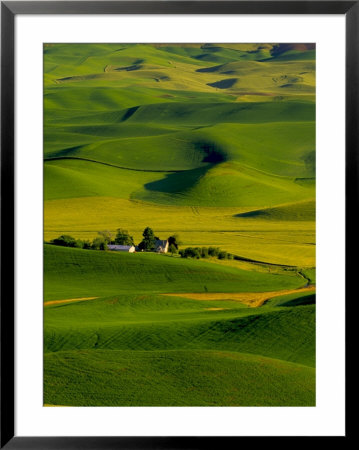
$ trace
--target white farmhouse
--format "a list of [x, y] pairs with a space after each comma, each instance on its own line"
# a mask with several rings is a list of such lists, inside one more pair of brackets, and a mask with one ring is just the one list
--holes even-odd
[[155, 252], [160, 253], [167, 253], [169, 245], [168, 240], [156, 240], [155, 247]]
[[113, 251], [117, 251], [128, 252], [130, 253], [135, 252], [135, 248], [132, 244], [132, 246], [124, 245], [108, 245], [108, 250]]

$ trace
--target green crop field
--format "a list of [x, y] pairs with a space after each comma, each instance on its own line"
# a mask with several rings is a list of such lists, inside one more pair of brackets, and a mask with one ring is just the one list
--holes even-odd
[[[44, 405], [70, 406], [315, 406], [315, 47], [310, 44], [44, 44]], [[60, 235], [69, 235], [80, 241], [91, 241], [104, 231], [115, 236], [118, 228], [127, 230], [138, 246], [145, 228], [150, 226], [161, 240], [178, 234], [181, 249], [188, 247], [217, 247], [235, 257], [182, 258], [178, 255], [141, 252], [130, 253], [62, 247], [49, 243]]]

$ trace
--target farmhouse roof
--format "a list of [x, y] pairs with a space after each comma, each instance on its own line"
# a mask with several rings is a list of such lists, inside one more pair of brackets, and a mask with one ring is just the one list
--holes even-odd
[[156, 244], [155, 242], [156, 247], [162, 246], [166, 246], [167, 242], [167, 240], [156, 240]]
[[128, 250], [132, 248], [134, 246], [130, 245], [108, 245], [108, 249], [113, 250]]

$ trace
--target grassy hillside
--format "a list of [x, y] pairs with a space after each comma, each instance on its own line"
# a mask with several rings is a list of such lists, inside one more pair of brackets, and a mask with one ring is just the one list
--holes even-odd
[[118, 253], [44, 245], [44, 403], [49, 405], [116, 406], [313, 406], [315, 400], [315, 44], [119, 44], [44, 44], [44, 238], [47, 242], [61, 234], [91, 240], [102, 230], [127, 229], [138, 245], [145, 227], [150, 226], [162, 240], [179, 233], [182, 248], [216, 246], [237, 256], [236, 260], [197, 260], [150, 253]]
[[81, 349], [153, 350], [160, 349], [166, 350], [183, 348], [227, 350], [260, 354], [266, 356], [313, 366], [315, 341], [314, 330], [314, 308], [312, 304], [299, 306], [299, 294], [293, 294], [297, 301], [289, 300], [277, 302], [275, 309], [271, 304], [256, 308], [248, 307], [238, 301], [233, 300], [201, 301], [182, 298], [150, 295], [117, 294], [119, 296], [62, 304], [45, 306], [45, 318], [47, 325], [45, 337], [45, 351], [69, 350], [74, 348]]
[[[45, 303], [44, 320], [45, 404], [100, 405], [105, 400], [107, 405], [214, 405], [218, 404], [239, 405], [289, 405], [314, 404], [315, 306], [300, 292], [281, 297], [284, 287], [302, 287], [305, 281], [293, 273], [269, 274], [242, 270], [199, 261], [189, 261], [160, 255], [140, 254], [119, 254], [45, 246], [45, 284], [46, 300], [57, 298], [60, 293], [74, 296], [71, 301]], [[229, 292], [223, 300], [194, 300], [178, 296], [164, 296], [153, 293], [181, 290], [189, 292], [203, 291], [204, 279], [208, 292], [217, 288], [217, 293], [230, 288], [240, 291], [264, 291], [278, 289], [277, 297], [259, 307], [251, 307], [239, 300]], [[108, 295], [111, 290], [118, 292], [110, 297], [81, 299], [80, 295]], [[257, 392], [265, 377], [273, 377], [273, 382]], [[107, 383], [100, 388], [94, 389], [104, 376]], [[79, 384], [78, 367], [82, 368], [83, 384]], [[278, 387], [284, 383], [283, 395], [278, 395]], [[137, 384], [141, 385], [137, 395], [132, 394]], [[153, 376], [158, 370], [161, 374], [159, 378]], [[198, 387], [192, 391], [191, 383]]]
[[[65, 405], [101, 405], [105, 398], [108, 405], [214, 405], [218, 404], [239, 405], [291, 405], [314, 404], [314, 378], [315, 330], [314, 305], [299, 292], [290, 296], [279, 296], [285, 286], [300, 286], [297, 277], [291, 273], [271, 275], [219, 266], [208, 262], [189, 261], [158, 255], [111, 254], [103, 252], [45, 246], [45, 285], [46, 299], [57, 298], [59, 292], [69, 295], [108, 294], [109, 290], [117, 290], [117, 295], [103, 298], [45, 304], [44, 316], [45, 326], [44, 342], [45, 358], [45, 403]], [[277, 286], [279, 297], [258, 308], [250, 307], [238, 300], [231, 300], [231, 292], [222, 300], [192, 300], [187, 298], [156, 295], [152, 292], [181, 289], [193, 292], [202, 291], [203, 278], [209, 288], [247, 290], [273, 290]], [[274, 382], [259, 389], [266, 377], [271, 377]], [[169, 273], [181, 282], [178, 286], [169, 279]], [[79, 385], [78, 366], [85, 379]], [[285, 387], [279, 396], [278, 389], [282, 383]], [[215, 279], [218, 275], [223, 281], [217, 285]], [[100, 383], [104, 376], [106, 380], [105, 386]], [[94, 390], [97, 383], [103, 386]], [[159, 371], [161, 376], [153, 376]]]
[[257, 273], [200, 261], [147, 253], [128, 254], [74, 249], [46, 245], [44, 253], [45, 283], [44, 301], [80, 297], [109, 295], [121, 292], [206, 292], [236, 292], [255, 292], [300, 287], [304, 285], [303, 279], [294, 272], [283, 274]]
[[[88, 350], [52, 353], [45, 356], [45, 385], [49, 389], [45, 391], [44, 403], [52, 405], [95, 406], [220, 406], [224, 405], [239, 406], [313, 406], [315, 402], [314, 381], [314, 369], [307, 367], [276, 360], [233, 352], [203, 351], [157, 351], [153, 352], [141, 351], [132, 352], [124, 351]], [[106, 382], [102, 383], [105, 375]]]

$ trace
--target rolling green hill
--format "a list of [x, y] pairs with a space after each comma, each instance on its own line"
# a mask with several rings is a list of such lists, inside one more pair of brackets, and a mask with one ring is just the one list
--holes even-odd
[[315, 201], [306, 201], [292, 204], [277, 206], [279, 207], [259, 210], [253, 210], [249, 212], [245, 213], [238, 214], [237, 217], [248, 218], [260, 218], [269, 220], [294, 221], [315, 221]]
[[[58, 293], [82, 295], [95, 294], [101, 296], [109, 294], [109, 287], [118, 293], [114, 296], [45, 303], [44, 361], [45, 365], [45, 404], [100, 406], [105, 397], [107, 405], [214, 405], [218, 404], [239, 405], [289, 405], [314, 404], [315, 308], [300, 292], [273, 300], [260, 307], [254, 308], [232, 298], [229, 292], [227, 300], [192, 300], [181, 296], [171, 297], [153, 294], [159, 291], [175, 291], [179, 287], [169, 279], [169, 273], [178, 280], [182, 289], [190, 292], [203, 291], [202, 284], [205, 280], [208, 291], [231, 287], [241, 291], [259, 289], [263, 290], [299, 286], [298, 278], [290, 273], [280, 275], [248, 272], [199, 261], [188, 261], [159, 255], [119, 254], [45, 246], [45, 290], [48, 299], [57, 298]], [[266, 377], [273, 377], [273, 382], [257, 392]], [[108, 384], [94, 390], [94, 386], [105, 376]], [[144, 396], [132, 396], [137, 382], [139, 392], [149, 392]], [[287, 396], [277, 395], [277, 390], [282, 382]], [[84, 378], [80, 388], [77, 374], [79, 366]], [[216, 284], [215, 276], [219, 276], [227, 282]], [[159, 379], [153, 375], [159, 370], [161, 374]], [[191, 382], [197, 387], [192, 393]], [[225, 383], [220, 390], [220, 379]]]
[[172, 257], [148, 253], [138, 253], [132, 254], [95, 251], [66, 248], [49, 245], [45, 245], [44, 252], [45, 293], [44, 300], [52, 300], [91, 296], [100, 296], [109, 295], [121, 292], [151, 292], [155, 293], [180, 292], [257, 292], [300, 287], [304, 285], [302, 278], [294, 273], [278, 274], [258, 273], [195, 260]]
[[314, 308], [312, 304], [299, 306], [299, 294], [292, 294], [297, 299], [278, 302], [276, 308], [265, 305], [259, 308], [247, 307], [238, 301], [224, 300], [201, 301], [171, 297], [141, 294], [133, 295], [125, 293], [118, 296], [70, 303], [45, 306], [45, 318], [47, 325], [45, 337], [45, 351], [55, 351], [75, 349], [162, 350], [185, 348], [226, 350], [252, 353], [313, 366], [315, 341], [314, 330]]
[[236, 260], [197, 260], [150, 253], [118, 253], [44, 245], [44, 403], [51, 405], [105, 406], [315, 406], [315, 45], [278, 43], [250, 44], [44, 44], [44, 241], [66, 234], [79, 239], [91, 240], [104, 230], [127, 229], [138, 245], [145, 227], [150, 226], [162, 240], [179, 233], [182, 247], [218, 247], [237, 256]]
[[[281, 361], [238, 353], [211, 351], [174, 351], [136, 352], [96, 350], [80, 350], [78, 351], [52, 353], [45, 356], [45, 385], [50, 389], [45, 391], [44, 402], [51, 405], [96, 406], [191, 406], [220, 406], [224, 405], [241, 406], [311, 406], [315, 405], [314, 376], [314, 369]], [[233, 376], [227, 377], [228, 372]]]
[[[123, 225], [132, 230], [137, 240], [140, 235], [139, 219], [130, 221], [134, 210], [139, 207], [145, 211], [146, 222], [167, 233], [181, 232], [188, 224], [168, 213], [168, 207], [196, 207], [190, 218], [187, 210], [178, 210], [178, 217], [183, 216], [191, 225], [197, 220], [199, 208], [223, 208], [222, 229], [226, 235], [212, 235], [212, 219], [202, 224], [200, 242], [198, 234], [186, 232], [186, 244], [214, 245], [220, 240], [228, 251], [239, 246], [231, 233], [241, 234], [240, 246], [245, 248], [243, 256], [269, 262], [314, 267], [314, 247], [303, 247], [302, 240], [313, 241], [315, 232], [313, 215], [306, 215], [305, 235], [284, 240], [292, 248], [273, 252], [267, 241], [262, 247], [263, 256], [257, 255], [252, 237], [253, 226], [242, 220], [242, 214], [309, 202], [314, 205], [315, 195], [315, 72], [314, 49], [301, 44], [217, 44], [160, 45], [107, 44], [75, 45], [45, 45], [44, 101], [45, 211], [45, 239], [51, 239], [64, 231], [78, 238], [92, 238], [103, 228], [113, 231]], [[278, 221], [276, 232], [287, 233], [288, 221], [276, 214]], [[290, 222], [297, 230], [303, 227], [303, 215], [297, 225], [295, 211]], [[268, 233], [267, 225], [262, 221], [256, 231]], [[303, 90], [303, 85], [310, 86], [311, 91]], [[238, 221], [232, 222], [232, 215], [236, 215]], [[239, 207], [231, 214], [229, 208]]]

